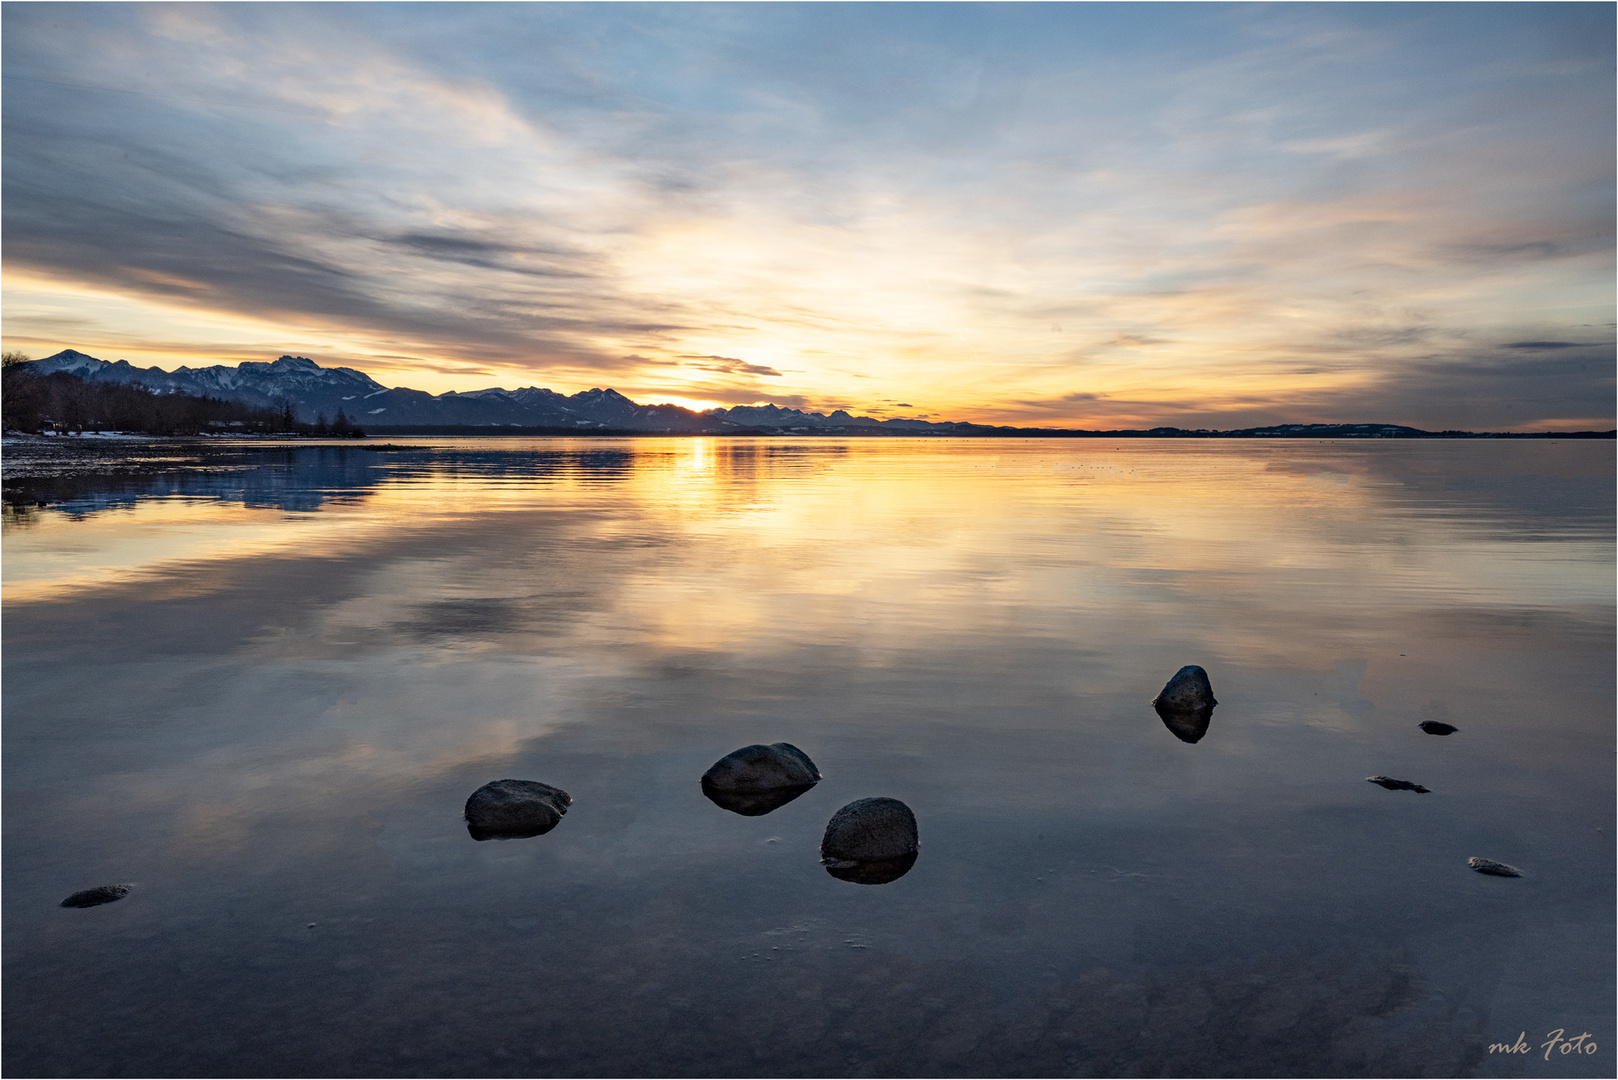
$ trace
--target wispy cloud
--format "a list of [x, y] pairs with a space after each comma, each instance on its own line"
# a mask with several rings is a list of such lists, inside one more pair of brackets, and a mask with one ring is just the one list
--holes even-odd
[[715, 355], [699, 356], [684, 355], [683, 359], [707, 362], [690, 365], [700, 370], [730, 374], [739, 374], [778, 377], [782, 376], [781, 372], [768, 366], [749, 363], [736, 358]]

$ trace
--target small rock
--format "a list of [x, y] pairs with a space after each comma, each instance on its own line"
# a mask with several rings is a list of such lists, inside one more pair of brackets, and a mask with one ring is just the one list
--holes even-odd
[[843, 807], [835, 813], [828, 824], [821, 846], [822, 861], [828, 864], [896, 860], [917, 851], [919, 845], [916, 819], [908, 806], [899, 800], [883, 797], [860, 799]]
[[1420, 729], [1429, 735], [1446, 736], [1457, 731], [1457, 727], [1440, 721], [1428, 720], [1419, 724]]
[[1397, 779], [1382, 775], [1366, 777], [1368, 782], [1377, 784], [1389, 790], [1409, 790], [1418, 793], [1430, 793], [1428, 788], [1405, 780]]
[[1162, 691], [1151, 703], [1161, 711], [1180, 712], [1193, 712], [1217, 705], [1206, 670], [1196, 665], [1187, 665], [1179, 670], [1165, 685]]
[[737, 749], [717, 762], [701, 777], [702, 790], [709, 799], [722, 808], [746, 816], [757, 816], [768, 813], [795, 799], [810, 789], [821, 777], [819, 770], [804, 752], [792, 744], [782, 742], [768, 745], [756, 744]]
[[469, 797], [464, 812], [470, 834], [474, 840], [527, 838], [547, 833], [558, 824], [573, 800], [565, 791], [536, 781], [504, 779], [485, 784]]
[[62, 901], [60, 907], [84, 908], [113, 902], [119, 900], [129, 893], [132, 887], [130, 884], [115, 884], [101, 886], [76, 892]]
[[1481, 857], [1470, 857], [1467, 864], [1477, 872], [1494, 876], [1521, 877], [1523, 872], [1511, 865]]

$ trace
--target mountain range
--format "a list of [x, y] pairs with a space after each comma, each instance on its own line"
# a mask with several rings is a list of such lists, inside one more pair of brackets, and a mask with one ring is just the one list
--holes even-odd
[[[340, 411], [355, 423], [378, 433], [447, 433], [447, 429], [515, 430], [554, 433], [566, 431], [645, 433], [878, 435], [1052, 435], [1284, 437], [1465, 437], [1473, 432], [1433, 432], [1391, 424], [1286, 424], [1226, 431], [1162, 427], [1140, 430], [1101, 432], [985, 425], [962, 422], [872, 418], [843, 412], [817, 413], [767, 404], [695, 411], [671, 404], [640, 405], [612, 389], [595, 388], [569, 395], [534, 386], [513, 390], [497, 388], [433, 395], [413, 388], [386, 388], [361, 371], [345, 367], [323, 367], [309, 358], [285, 355], [274, 361], [166, 370], [105, 361], [70, 348], [26, 365], [40, 375], [64, 371], [89, 381], [137, 384], [160, 393], [178, 393], [234, 400], [277, 409], [289, 404], [300, 421], [333, 420]], [[1556, 433], [1556, 437], [1611, 437], [1611, 432]]]
[[39, 374], [66, 372], [87, 380], [137, 384], [162, 393], [180, 393], [244, 401], [253, 405], [277, 407], [289, 402], [300, 421], [315, 421], [322, 414], [333, 420], [340, 409], [351, 420], [368, 428], [521, 427], [600, 431], [739, 433], [753, 431], [838, 432], [846, 428], [872, 428], [891, 431], [965, 432], [973, 429], [1000, 430], [980, 425], [902, 419], [878, 420], [841, 411], [824, 414], [766, 405], [708, 409], [700, 412], [669, 404], [640, 405], [612, 389], [595, 388], [568, 396], [539, 386], [510, 390], [497, 388], [433, 395], [413, 388], [386, 388], [364, 373], [348, 367], [326, 368], [305, 357], [283, 356], [272, 362], [244, 362], [236, 366], [181, 367], [171, 372], [156, 367], [139, 368], [123, 360], [109, 362], [69, 349], [29, 364]]

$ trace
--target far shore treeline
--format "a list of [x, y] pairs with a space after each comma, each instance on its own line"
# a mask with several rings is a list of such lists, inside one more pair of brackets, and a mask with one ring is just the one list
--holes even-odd
[[364, 438], [364, 429], [350, 422], [342, 411], [330, 423], [323, 415], [313, 424], [296, 420], [290, 402], [275, 408], [216, 398], [174, 393], [159, 393], [137, 384], [90, 382], [70, 373], [37, 374], [29, 369], [26, 356], [8, 352], [4, 358], [0, 403], [5, 432], [115, 432], [157, 435], [240, 434], [308, 435]]

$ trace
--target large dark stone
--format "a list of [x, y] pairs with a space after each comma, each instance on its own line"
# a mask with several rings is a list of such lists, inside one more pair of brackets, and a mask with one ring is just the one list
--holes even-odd
[[132, 887], [128, 884], [115, 884], [101, 886], [76, 892], [62, 901], [60, 907], [82, 908], [96, 906], [116, 901], [128, 894]]
[[1214, 697], [1206, 671], [1198, 665], [1188, 665], [1181, 668], [1167, 683], [1152, 703], [1161, 713], [1165, 711], [1176, 713], [1195, 712], [1202, 709], [1210, 709], [1218, 703]]
[[771, 745], [753, 744], [734, 751], [717, 761], [702, 777], [703, 782], [717, 790], [736, 791], [754, 791], [811, 785], [822, 778], [820, 773], [810, 758], [801, 750], [790, 743], [780, 742]]
[[737, 749], [717, 762], [701, 777], [702, 790], [709, 799], [722, 808], [746, 816], [765, 815], [807, 792], [822, 776], [808, 755], [791, 744], [782, 742], [768, 745], [756, 744]]
[[821, 846], [823, 861], [828, 864], [895, 860], [916, 852], [919, 845], [916, 819], [908, 806], [899, 800], [883, 797], [860, 799], [843, 807], [834, 814], [827, 826]]
[[536, 781], [504, 779], [485, 784], [470, 796], [463, 811], [473, 840], [529, 838], [547, 833], [558, 824], [573, 800], [565, 791]]

